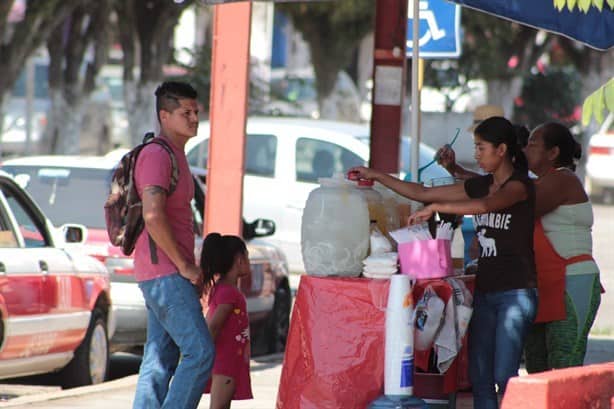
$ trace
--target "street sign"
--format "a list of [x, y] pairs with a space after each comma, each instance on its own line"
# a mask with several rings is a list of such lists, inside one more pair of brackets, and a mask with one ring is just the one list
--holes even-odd
[[[417, 42], [419, 46], [420, 58], [456, 58], [460, 56], [461, 49], [460, 44], [460, 6], [448, 2], [444, 0], [419, 0], [419, 38]], [[412, 55], [412, 47], [414, 46], [413, 33], [413, 8], [410, 3], [408, 10], [407, 35], [406, 55], [409, 59]]]

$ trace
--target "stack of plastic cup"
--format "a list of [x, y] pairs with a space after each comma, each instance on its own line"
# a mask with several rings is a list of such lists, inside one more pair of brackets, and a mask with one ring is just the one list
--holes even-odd
[[409, 276], [404, 275], [393, 275], [391, 279], [386, 313], [385, 340], [385, 396], [411, 396], [413, 392], [413, 328], [411, 320], [413, 313], [413, 303]]
[[369, 409], [397, 408], [401, 409], [412, 408], [427, 408], [426, 402], [413, 396], [413, 375], [414, 369], [413, 346], [413, 302], [409, 275], [391, 275], [386, 313], [385, 334], [385, 351], [384, 396], [380, 397], [369, 405]]

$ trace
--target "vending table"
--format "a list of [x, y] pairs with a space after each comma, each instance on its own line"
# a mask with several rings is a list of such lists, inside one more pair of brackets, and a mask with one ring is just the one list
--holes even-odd
[[[287, 342], [276, 405], [277, 409], [353, 409], [364, 408], [384, 392], [384, 357], [385, 313], [388, 295], [389, 281], [359, 278], [317, 277], [302, 275], [296, 297]], [[444, 374], [414, 372], [414, 396], [426, 398], [437, 398], [469, 386], [467, 374], [467, 350], [465, 337], [462, 348], [451, 366]], [[447, 284], [443, 279], [436, 280], [420, 280], [414, 288], [414, 299], [423, 286], [417, 285], [424, 281], [429, 281], [442, 287]], [[473, 288], [473, 276], [467, 276], [464, 280], [469, 288]]]

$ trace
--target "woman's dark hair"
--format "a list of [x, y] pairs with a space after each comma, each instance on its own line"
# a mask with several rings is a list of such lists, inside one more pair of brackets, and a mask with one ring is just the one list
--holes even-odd
[[575, 171], [576, 163], [582, 156], [582, 149], [581, 144], [576, 141], [568, 128], [563, 124], [556, 122], [547, 122], [537, 127], [535, 131], [539, 130], [541, 133], [545, 148], [549, 150], [555, 147], [559, 147], [559, 154], [555, 161], [555, 166], [560, 167], [565, 167]]
[[514, 130], [516, 134], [517, 143], [522, 147], [520, 148], [524, 148], [527, 146], [529, 137], [530, 136], [530, 132], [529, 128], [525, 125], [521, 124], [514, 124]]
[[243, 240], [239, 237], [231, 235], [222, 235], [218, 233], [209, 233], [204, 240], [201, 253], [200, 265], [203, 272], [205, 288], [207, 288], [214, 284], [214, 277], [217, 273], [222, 277], [226, 275], [233, 265], [237, 255], [242, 254], [247, 254], [247, 249]]
[[513, 124], [503, 117], [491, 117], [481, 122], [475, 129], [473, 133], [482, 139], [492, 144], [496, 147], [502, 144], [507, 145], [507, 152], [513, 164], [515, 170], [528, 174], [528, 163], [521, 146], [518, 144], [516, 131]]

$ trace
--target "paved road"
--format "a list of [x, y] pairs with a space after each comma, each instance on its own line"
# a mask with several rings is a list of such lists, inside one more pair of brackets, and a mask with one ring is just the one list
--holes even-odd
[[594, 205], [593, 248], [594, 256], [601, 270], [601, 277], [602, 285], [606, 288], [606, 293], [602, 295], [602, 302], [595, 322], [592, 331], [593, 334], [607, 334], [614, 335], [614, 237], [614, 206]]

